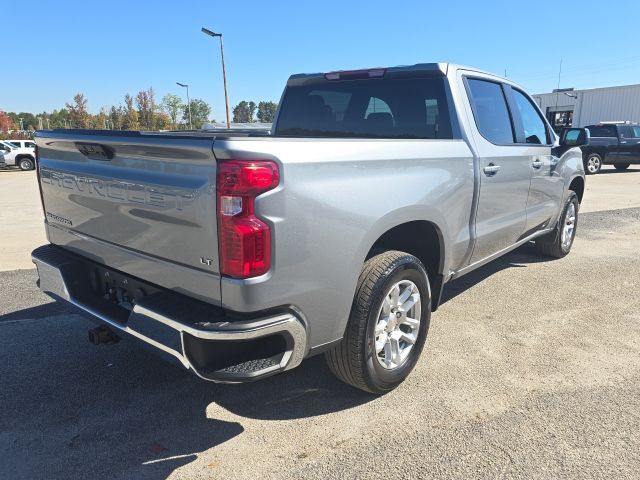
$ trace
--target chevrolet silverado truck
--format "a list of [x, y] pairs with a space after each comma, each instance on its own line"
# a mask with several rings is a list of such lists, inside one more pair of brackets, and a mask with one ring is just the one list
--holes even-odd
[[585, 129], [566, 129], [558, 139], [536, 105], [520, 86], [506, 79], [471, 68], [441, 63], [290, 76], [271, 132], [234, 131], [142, 132], [69, 130], [37, 132], [37, 167], [49, 243], [32, 252], [42, 291], [67, 302], [99, 324], [88, 333], [92, 343], [111, 343], [122, 337], [133, 337], [204, 379], [219, 382], [240, 382], [261, 378], [296, 367], [307, 357], [324, 352], [330, 370], [341, 380], [366, 391], [381, 394], [395, 388], [413, 369], [423, 350], [432, 312], [437, 310], [445, 284], [532, 240], [542, 256], [563, 257], [572, 249], [585, 182], [580, 146], [589, 139]]
[[634, 124], [627, 122], [614, 122], [585, 126], [590, 134], [589, 146], [582, 148], [584, 164], [586, 174], [595, 174], [599, 172], [604, 164], [612, 164], [616, 170], [624, 171], [632, 164], [640, 164], [640, 124]]

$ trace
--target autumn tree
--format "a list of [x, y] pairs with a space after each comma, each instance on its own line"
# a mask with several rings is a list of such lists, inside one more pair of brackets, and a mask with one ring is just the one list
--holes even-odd
[[[211, 113], [211, 108], [204, 100], [198, 99], [193, 99], [190, 101], [191, 111], [191, 115], [193, 128], [199, 129], [202, 128], [203, 124], [209, 121], [209, 117]], [[188, 124], [189, 121], [189, 110], [188, 106], [183, 106], [183, 121]]]
[[2, 133], [6, 134], [11, 127], [12, 123], [13, 123], [11, 119], [4, 111], [0, 111], [0, 133]]
[[66, 102], [66, 107], [68, 111], [68, 116], [73, 128], [89, 128], [91, 124], [91, 117], [87, 110], [87, 101], [83, 94], [79, 93], [74, 96], [74, 102], [71, 104]]
[[168, 94], [163, 97], [161, 104], [162, 109], [169, 115], [172, 124], [172, 128], [175, 129], [177, 128], [177, 122], [179, 113], [183, 110], [185, 105], [183, 104], [182, 100], [179, 96], [172, 94]]
[[257, 117], [259, 122], [268, 123], [272, 123], [274, 120], [278, 105], [278, 104], [272, 101], [264, 102], [266, 101], [262, 101], [258, 103], [257, 112]]
[[155, 114], [155, 130], [166, 130], [170, 128], [172, 124], [172, 120], [166, 112], [160, 111]]

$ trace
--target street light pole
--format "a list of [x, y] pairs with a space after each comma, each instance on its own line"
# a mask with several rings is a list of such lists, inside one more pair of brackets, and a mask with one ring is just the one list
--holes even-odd
[[189, 85], [187, 84], [183, 84], [179, 82], [176, 82], [176, 84], [182, 87], [186, 87], [187, 97], [188, 106], [189, 124], [189, 129], [192, 129], [192, 122], [191, 109], [189, 93]]
[[230, 122], [229, 109], [227, 87], [226, 71], [224, 57], [223, 41], [223, 37], [221, 33], [216, 33], [203, 27], [201, 30], [204, 33], [212, 37], [219, 37], [220, 39], [221, 59], [222, 63], [223, 79], [225, 99], [226, 119], [228, 130], [230, 127]]

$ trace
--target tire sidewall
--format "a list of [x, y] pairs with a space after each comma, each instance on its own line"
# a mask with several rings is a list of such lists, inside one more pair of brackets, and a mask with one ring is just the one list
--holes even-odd
[[[414, 368], [419, 358], [425, 343], [430, 323], [431, 303], [431, 298], [429, 282], [424, 268], [417, 258], [408, 255], [401, 259], [400, 263], [395, 266], [390, 274], [385, 276], [376, 287], [374, 298], [369, 308], [367, 319], [365, 346], [366, 372], [366, 380], [372, 383], [375, 388], [381, 390], [391, 390], [405, 379]], [[381, 366], [375, 352], [375, 329], [378, 319], [378, 314], [385, 296], [393, 285], [403, 280], [410, 280], [417, 286], [421, 297], [421, 322], [417, 340], [407, 358], [402, 365], [390, 370]]]
[[[579, 204], [578, 199], [576, 194], [572, 192], [566, 202], [559, 224], [559, 228], [557, 236], [559, 244], [559, 247], [563, 255], [567, 255], [570, 251], [572, 247], [576, 237], [579, 220]], [[566, 249], [562, 244], [562, 230], [564, 227], [569, 207], [573, 202], [575, 209], [575, 218], [574, 227], [572, 235], [571, 241]]]

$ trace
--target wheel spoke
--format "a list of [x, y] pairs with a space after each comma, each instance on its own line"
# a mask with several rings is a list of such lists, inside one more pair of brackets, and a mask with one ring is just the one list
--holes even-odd
[[394, 331], [392, 335], [391, 334], [391, 339], [399, 342], [402, 341], [406, 342], [407, 344], [411, 345], [415, 344], [416, 340], [416, 335], [399, 330], [398, 331]]
[[384, 361], [387, 368], [391, 368], [393, 366], [392, 363], [392, 348], [391, 344], [388, 340], [384, 345]]
[[402, 318], [400, 323], [408, 326], [412, 328], [413, 331], [413, 329], [417, 329], [420, 325], [420, 321], [414, 318], [409, 317], [405, 317], [403, 318]]
[[408, 300], [401, 305], [400, 309], [404, 312], [409, 312], [419, 299], [419, 294], [414, 292]]
[[391, 305], [393, 306], [397, 306], [399, 305], [399, 301], [400, 289], [399, 285], [395, 285], [391, 291], [389, 295]]
[[412, 294], [413, 292], [411, 287], [406, 287], [402, 292], [400, 296], [399, 295], [398, 304], [400, 305], [404, 304], [409, 298]]
[[390, 349], [391, 351], [391, 360], [396, 366], [400, 364], [401, 360], [401, 350], [399, 340], [393, 336], [389, 338]]
[[389, 315], [392, 307], [389, 296], [386, 296], [383, 301], [382, 311], [384, 315]]

